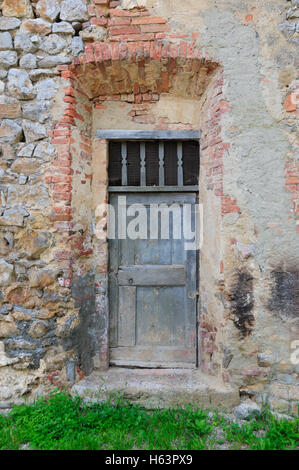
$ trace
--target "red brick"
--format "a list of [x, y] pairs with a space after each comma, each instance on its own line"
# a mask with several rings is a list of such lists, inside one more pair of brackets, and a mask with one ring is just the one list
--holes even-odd
[[52, 134], [54, 136], [70, 136], [71, 132], [70, 129], [55, 129]]
[[149, 16], [150, 14], [150, 13], [145, 11], [143, 12], [131, 12], [127, 10], [124, 10], [110, 9], [109, 12], [111, 16], [115, 16], [120, 17], [125, 16], [130, 17]]
[[73, 97], [71, 96], [65, 96], [63, 100], [65, 102], [69, 103], [73, 103], [77, 104], [77, 100]]
[[130, 25], [131, 23], [131, 19], [128, 17], [117, 17], [109, 19], [108, 24], [108, 26], [113, 26], [126, 25]]
[[52, 144], [55, 145], [68, 144], [70, 141], [68, 137], [62, 137], [58, 138], [53, 138], [52, 140]]
[[92, 25], [103, 26], [107, 25], [107, 21], [109, 21], [105, 18], [91, 18], [90, 22]]
[[70, 165], [68, 161], [62, 159], [58, 159], [52, 162], [52, 164], [53, 166], [61, 168], [65, 167], [66, 168], [70, 166], [68, 165]]
[[157, 41], [158, 40], [161, 40], [166, 38], [166, 33], [156, 33], [155, 37]]
[[57, 250], [54, 255], [55, 258], [57, 259], [61, 259], [70, 260], [72, 257], [71, 251], [63, 249], [65, 250]]
[[132, 21], [132, 25], [143, 24], [165, 24], [166, 22], [166, 20], [164, 18], [160, 17], [141, 17], [137, 18], [133, 18]]
[[54, 201], [62, 201], [71, 202], [72, 198], [72, 196], [70, 192], [54, 192], [52, 198], [53, 196]]
[[106, 44], [103, 44], [102, 47], [103, 59], [106, 60], [110, 60], [111, 58], [111, 51], [110, 47]]
[[85, 52], [86, 59], [86, 63], [90, 63], [95, 61], [93, 47], [89, 45], [86, 45]]
[[92, 150], [91, 147], [82, 143], [80, 143], [80, 149], [81, 149], [88, 153], [91, 153]]
[[64, 183], [66, 184], [55, 184], [53, 190], [56, 193], [70, 192], [72, 189], [72, 188], [71, 184]]
[[162, 56], [162, 44], [160, 43], [156, 44], [155, 45], [155, 58], [156, 60], [160, 60]]
[[297, 185], [295, 184], [286, 184], [286, 189], [292, 191], [297, 191]]
[[299, 184], [299, 176], [293, 176], [289, 177], [286, 181], [287, 186], [288, 185]]
[[139, 27], [121, 26], [115, 26], [117, 27], [112, 27], [109, 29], [109, 33], [114, 36], [119, 35], [124, 35], [139, 34], [140, 32], [140, 31]]
[[[173, 58], [177, 58], [178, 56], [178, 46], [176, 45], [172, 45], [171, 48], [171, 57]], [[176, 66], [176, 63], [175, 64]]]
[[152, 41], [156, 38], [155, 37], [153, 33], [149, 33], [145, 34], [136, 34], [126, 35], [114, 36], [110, 39], [112, 40], [123, 41], [133, 42], [134, 41]]
[[296, 110], [296, 103], [294, 98], [294, 94], [289, 94], [285, 100], [284, 105], [286, 111], [289, 112], [295, 112]]
[[61, 206], [53, 206], [52, 209], [53, 210], [55, 214], [69, 214], [71, 213], [71, 209], [67, 207]]
[[72, 181], [72, 177], [70, 176], [55, 176], [55, 174], [52, 178], [52, 182], [55, 183], [71, 183]]
[[123, 59], [127, 57], [128, 55], [128, 49], [127, 44], [123, 43], [120, 45], [119, 52], [120, 58]]
[[162, 58], [167, 58], [169, 57], [170, 45], [168, 44], [163, 44], [162, 51]]
[[61, 222], [68, 222], [72, 220], [73, 218], [73, 216], [72, 215], [62, 214], [58, 214], [54, 215], [50, 215], [49, 217], [52, 222], [60, 221]]
[[179, 38], [183, 39], [181, 38], [187, 38], [190, 36], [187, 34], [170, 34], [169, 37], [172, 38], [181, 39]]
[[168, 72], [163, 71], [161, 74], [161, 91], [166, 92], [169, 90], [169, 76]]
[[112, 44], [112, 60], [119, 60], [119, 44]]
[[85, 133], [81, 132], [80, 135], [81, 142], [82, 140], [85, 143], [90, 145], [91, 143], [91, 138], [83, 134]]
[[150, 32], [148, 33], [155, 32], [157, 33], [162, 32], [166, 32], [170, 31], [170, 26], [165, 24], [150, 24], [146, 25], [140, 25], [140, 28], [142, 33], [145, 33]]
[[67, 80], [71, 78], [72, 78], [72, 76], [70, 72], [71, 71], [63, 71], [65, 72], [61, 72], [61, 77]]
[[103, 56], [102, 51], [101, 44], [95, 44], [94, 47], [94, 53], [96, 61], [97, 62], [101, 62], [103, 60]]

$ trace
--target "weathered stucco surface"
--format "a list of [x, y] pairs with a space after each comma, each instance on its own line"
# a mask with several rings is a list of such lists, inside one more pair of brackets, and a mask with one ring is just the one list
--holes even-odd
[[0, 406], [46, 393], [54, 387], [69, 385], [108, 364], [107, 260], [108, 242], [96, 238], [96, 231], [106, 228], [106, 215], [96, 211], [98, 205], [107, 201], [107, 142], [95, 139], [96, 129], [141, 129], [202, 130], [201, 153], [200, 197], [204, 212], [204, 236], [200, 259], [200, 288], [199, 334], [201, 371], [241, 392], [241, 396], [269, 402], [274, 409], [295, 413], [299, 395], [299, 366], [291, 357], [299, 337], [299, 293], [298, 213], [299, 206], [298, 119], [298, 82], [299, 0], [249, 0], [244, 4], [238, 0], [120, 0], [71, 0], [2, 0], [0, 4], [0, 142], [1, 211], [0, 218]]

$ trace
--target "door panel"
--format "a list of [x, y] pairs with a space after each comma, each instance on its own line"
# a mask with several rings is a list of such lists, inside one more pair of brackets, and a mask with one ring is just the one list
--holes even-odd
[[161, 288], [137, 287], [137, 294], [136, 344], [142, 346], [168, 346], [185, 348], [185, 328], [184, 299], [185, 291], [184, 287]]
[[170, 285], [177, 286], [186, 284], [186, 277], [185, 266], [169, 265], [164, 265], [160, 266], [154, 265], [145, 265], [141, 266], [120, 266], [118, 274], [118, 285], [153, 286], [163, 286]]
[[[120, 239], [110, 240], [109, 253], [110, 262], [109, 267], [110, 347], [110, 364], [151, 367], [193, 367], [196, 363], [196, 293], [197, 287], [196, 264], [196, 251], [185, 251], [185, 238], [173, 239], [174, 225], [170, 216], [170, 239], [161, 239], [160, 230], [157, 239], [149, 239], [151, 234], [149, 218], [151, 204], [166, 204], [168, 208], [174, 203], [181, 207], [188, 203], [195, 207], [196, 198], [195, 194], [185, 193], [120, 194], [114, 193], [110, 195], [110, 204], [115, 208], [116, 236], [118, 232], [118, 224], [119, 196], [126, 197], [126, 207], [136, 203], [145, 205], [148, 217], [147, 232], [147, 239]], [[135, 217], [126, 217], [129, 222]], [[161, 226], [161, 217], [159, 217], [159, 230]]]
[[118, 327], [118, 346], [135, 346], [136, 342], [135, 326], [136, 318], [136, 287], [124, 286], [119, 286], [119, 313], [118, 320], [119, 318]]

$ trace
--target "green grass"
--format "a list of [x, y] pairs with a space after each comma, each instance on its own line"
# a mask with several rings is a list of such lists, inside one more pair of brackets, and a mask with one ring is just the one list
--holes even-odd
[[244, 448], [251, 449], [291, 449], [298, 448], [299, 440], [298, 418], [291, 421], [285, 419], [277, 420], [266, 408], [261, 414], [242, 425], [238, 425], [230, 421], [219, 413], [210, 413], [188, 406], [178, 409], [149, 411], [139, 406], [130, 404], [120, 395], [113, 396], [111, 400], [104, 403], [88, 405], [78, 399], [62, 393], [56, 393], [45, 399], [40, 399], [31, 405], [20, 405], [13, 408], [9, 415], [0, 417], [0, 449], [18, 449], [25, 443], [32, 449], [47, 450], [89, 450], [104, 449], [118, 450], [135, 449], [166, 450], [216, 449], [223, 444], [232, 449]]

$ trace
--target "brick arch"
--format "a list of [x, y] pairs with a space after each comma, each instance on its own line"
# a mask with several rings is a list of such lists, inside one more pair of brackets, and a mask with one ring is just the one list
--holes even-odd
[[[84, 52], [70, 65], [61, 66], [60, 71], [64, 84], [63, 111], [60, 119], [53, 123], [52, 142], [58, 151], [47, 179], [53, 203], [51, 217], [54, 228], [60, 235], [60, 241], [56, 247], [56, 256], [64, 273], [64, 285], [68, 287], [77, 286], [73, 290], [73, 295], [82, 311], [84, 310], [83, 281], [78, 281], [78, 273], [89, 281], [87, 289], [90, 293], [90, 281], [94, 286], [94, 312], [84, 319], [86, 331], [94, 331], [94, 338], [85, 338], [79, 348], [81, 357], [86, 356], [84, 350], [91, 342], [94, 346], [88, 357], [96, 357], [96, 364], [101, 367], [108, 367], [108, 330], [106, 289], [107, 285], [106, 270], [108, 259], [108, 247], [105, 241], [94, 243], [94, 238], [89, 229], [91, 223], [99, 224], [104, 228], [106, 223], [105, 214], [96, 214], [95, 205], [107, 202], [107, 146], [105, 142], [92, 139], [92, 128], [91, 117], [93, 108], [102, 107], [105, 100], [127, 101], [133, 105], [155, 102], [164, 94], [198, 100], [200, 112], [205, 116], [202, 129], [202, 172], [204, 176], [202, 187], [206, 191], [212, 189], [215, 198], [219, 199], [219, 206], [225, 213], [227, 202], [222, 190], [222, 157], [228, 145], [221, 141], [221, 114], [230, 110], [222, 95], [222, 74], [220, 65], [203, 56], [193, 43], [182, 42], [178, 45], [168, 43], [164, 41], [108, 43], [88, 43]], [[216, 336], [224, 318], [204, 308], [200, 325], [202, 369], [206, 372], [219, 375], [221, 371], [221, 354], [216, 345]], [[223, 263], [220, 255], [214, 260], [220, 275], [223, 271]], [[169, 122], [152, 123], [154, 128], [169, 129]], [[213, 284], [209, 294], [208, 287], [204, 287], [204, 300], [214, 296]], [[84, 194], [87, 210], [78, 203], [78, 193]], [[83, 370], [90, 370], [90, 366], [82, 363]], [[98, 196], [95, 204], [93, 200], [95, 191]], [[82, 288], [78, 294], [78, 284]]]
[[[138, 90], [141, 86], [149, 92], [156, 93], [170, 92], [184, 96], [200, 97], [205, 89], [212, 72], [217, 68], [218, 64], [202, 56], [200, 51], [193, 45], [183, 42], [179, 45], [171, 44], [164, 41], [133, 43], [128, 42], [108, 44], [104, 43], [87, 44], [85, 53], [79, 56], [68, 69], [76, 81], [79, 88], [84, 89], [85, 93], [92, 99], [98, 96], [128, 93], [138, 94]], [[179, 81], [184, 82], [179, 85]]]

